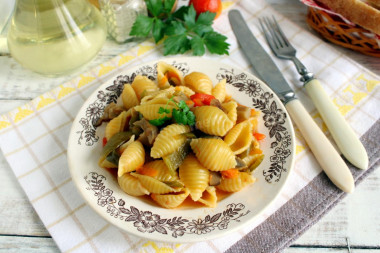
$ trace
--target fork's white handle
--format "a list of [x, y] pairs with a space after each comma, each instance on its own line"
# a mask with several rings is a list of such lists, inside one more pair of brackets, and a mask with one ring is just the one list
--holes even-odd
[[309, 146], [315, 157], [326, 174], [335, 185], [342, 190], [349, 193], [353, 192], [355, 187], [353, 178], [351, 173], [347, 166], [343, 160], [327, 138], [316, 124], [298, 99], [294, 99], [287, 103], [285, 106], [294, 122], [298, 127]]
[[331, 134], [337, 145], [342, 153], [346, 158], [349, 161], [355, 166], [361, 169], [367, 169], [368, 165], [368, 157], [365, 149], [360, 141], [352, 129], [345, 120], [328, 96], [317, 79], [314, 79], [306, 83], [305, 87], [315, 106], [321, 115]]

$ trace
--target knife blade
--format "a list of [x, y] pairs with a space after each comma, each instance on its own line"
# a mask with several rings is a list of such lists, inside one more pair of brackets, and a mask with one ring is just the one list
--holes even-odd
[[295, 94], [278, 68], [271, 58], [252, 33], [241, 14], [238, 10], [231, 10], [228, 15], [232, 29], [247, 59], [261, 79], [276, 93], [284, 104], [291, 118], [297, 126], [304, 137], [319, 164], [329, 178], [337, 187], [346, 192], [350, 193], [354, 191], [355, 185], [352, 175], [346, 164], [333, 146], [308, 113], [300, 101], [295, 96]]

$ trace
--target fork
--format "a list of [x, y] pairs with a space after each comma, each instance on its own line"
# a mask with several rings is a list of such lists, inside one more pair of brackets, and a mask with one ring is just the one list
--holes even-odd
[[266, 17], [259, 20], [263, 32], [267, 42], [272, 51], [278, 58], [290, 60], [294, 63], [298, 72], [301, 76], [301, 80], [304, 84], [305, 89], [322, 117], [338, 147], [347, 160], [359, 169], [367, 169], [368, 165], [368, 157], [365, 149], [353, 130], [348, 124], [325, 92], [320, 83], [314, 76], [302, 63], [296, 56], [296, 49], [291, 44], [284, 34], [278, 23], [274, 17], [271, 19]]

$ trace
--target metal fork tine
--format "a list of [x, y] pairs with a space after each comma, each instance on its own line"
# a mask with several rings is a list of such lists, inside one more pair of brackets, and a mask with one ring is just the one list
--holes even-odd
[[281, 47], [285, 46], [285, 42], [282, 37], [275, 28], [275, 26], [272, 21], [268, 18], [266, 18], [267, 20], [268, 27], [270, 30], [272, 34], [272, 35], [277, 41], [279, 45], [279, 47]]
[[292, 47], [292, 46], [283, 32], [279, 25], [274, 16], [272, 16], [273, 22], [276, 30], [278, 31], [282, 38], [286, 46], [288, 46]]
[[[263, 32], [265, 36], [267, 42], [275, 55], [280, 58], [287, 59], [294, 59], [296, 52], [294, 48], [290, 43], [284, 34], [275, 18], [272, 15], [272, 18], [268, 17], [259, 18], [260, 24]], [[299, 63], [296, 64], [300, 65]]]
[[275, 50], [281, 48], [281, 45], [277, 39], [276, 41], [275, 34], [274, 35], [273, 30], [271, 29], [269, 24], [267, 18], [264, 17], [263, 22], [266, 29], [264, 29], [268, 35], [268, 36], [270, 43], [275, 47], [272, 47], [272, 50]]
[[278, 47], [276, 46], [278, 45], [275, 45], [273, 40], [270, 35], [267, 31], [269, 29], [265, 29], [265, 24], [262, 23], [266, 21], [262, 21], [261, 17], [259, 20], [262, 30], [267, 41], [270, 46], [273, 50]]

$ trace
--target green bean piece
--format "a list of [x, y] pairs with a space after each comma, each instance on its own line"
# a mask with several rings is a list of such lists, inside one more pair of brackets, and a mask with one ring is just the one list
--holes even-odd
[[106, 160], [110, 162], [116, 166], [117, 167], [118, 165], [120, 156], [116, 150], [113, 150], [106, 158]]
[[133, 135], [132, 132], [128, 131], [126, 132], [121, 132], [117, 133], [111, 137], [103, 148], [98, 164], [101, 165], [101, 164], [108, 156], [125, 142], [129, 140], [132, 136]]
[[264, 158], [264, 154], [260, 154], [255, 161], [249, 168], [249, 170], [251, 173], [260, 165]]
[[177, 180], [173, 181], [164, 181], [163, 183], [167, 184], [169, 186], [175, 188], [180, 188], [184, 187], [184, 185], [181, 181]]
[[187, 155], [190, 151], [190, 140], [188, 140], [183, 144], [182, 144], [178, 150], [167, 156], [163, 157], [163, 159], [168, 168], [171, 175], [175, 175], [176, 173], [176, 169], [180, 166]]

